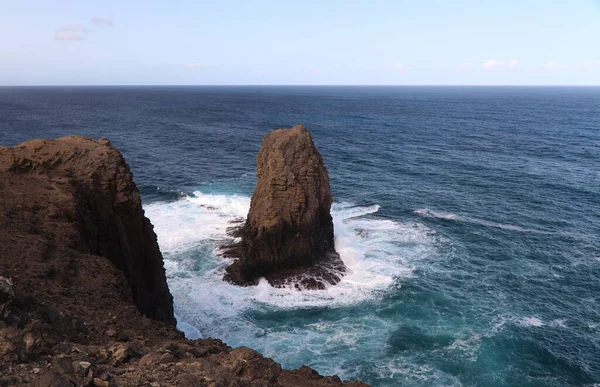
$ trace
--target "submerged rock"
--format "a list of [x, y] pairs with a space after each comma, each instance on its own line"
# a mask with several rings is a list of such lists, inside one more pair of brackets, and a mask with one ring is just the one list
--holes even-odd
[[275, 286], [293, 283], [302, 288], [322, 288], [338, 282], [345, 268], [334, 247], [334, 236], [333, 223], [330, 211], [332, 200], [327, 169], [306, 128], [300, 125], [292, 128], [275, 130], [264, 136], [261, 148], [257, 156], [257, 181], [246, 223], [241, 228], [232, 232], [233, 236], [241, 236], [241, 242], [227, 247], [224, 254], [237, 259], [228, 269], [224, 279], [235, 284], [244, 286], [256, 284], [259, 277], [264, 277]]

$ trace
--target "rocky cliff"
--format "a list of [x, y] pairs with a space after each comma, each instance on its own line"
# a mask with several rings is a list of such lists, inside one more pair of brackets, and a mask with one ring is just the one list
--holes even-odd
[[232, 349], [218, 340], [208, 339], [188, 341], [174, 327], [172, 298], [168, 290], [161, 256], [152, 227], [142, 210], [139, 194], [127, 165], [118, 150], [105, 140], [97, 141], [80, 137], [68, 137], [55, 140], [35, 140], [10, 148], [0, 147], [0, 385], [66, 386], [83, 385], [108, 386], [259, 386], [330, 386], [343, 384], [337, 377], [323, 377], [306, 367], [296, 371], [282, 370], [278, 364], [247, 348]]
[[65, 287], [80, 291], [80, 287], [68, 286], [77, 279], [77, 274], [88, 261], [81, 262], [68, 256], [83, 254], [105, 257], [124, 274], [136, 306], [145, 315], [171, 324], [175, 323], [171, 296], [167, 287], [162, 258], [152, 226], [144, 215], [139, 194], [128, 167], [120, 152], [106, 140], [98, 142], [80, 137], [67, 137], [56, 140], [34, 140], [12, 148], [0, 148], [0, 227], [5, 231], [0, 237], [17, 238], [13, 235], [18, 231], [21, 237], [13, 241], [0, 239], [0, 255], [11, 256], [17, 248], [27, 251], [26, 259], [13, 259], [0, 263], [3, 275], [13, 276], [26, 271], [50, 271], [50, 275], [30, 279], [30, 284], [20, 279], [19, 286], [51, 288], [54, 283], [62, 281]]
[[264, 136], [261, 148], [256, 159], [257, 184], [251, 199], [251, 206], [244, 227], [234, 232], [242, 238], [241, 242], [225, 249], [225, 254], [238, 260], [227, 269], [225, 279], [239, 285], [255, 285], [258, 278], [263, 277], [276, 286], [292, 282], [304, 288], [322, 288], [338, 282], [345, 269], [344, 265], [335, 251], [333, 223], [330, 211], [332, 200], [327, 170], [307, 128], [299, 125], [289, 129], [278, 129]]

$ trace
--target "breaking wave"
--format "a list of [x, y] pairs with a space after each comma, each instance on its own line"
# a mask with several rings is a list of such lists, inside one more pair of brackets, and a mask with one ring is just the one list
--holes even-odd
[[[263, 335], [262, 329], [243, 316], [248, 311], [265, 309], [290, 310], [312, 308], [331, 308], [358, 304], [383, 297], [398, 286], [399, 279], [412, 276], [417, 262], [435, 252], [433, 232], [422, 224], [411, 222], [404, 223], [369, 217], [380, 209], [378, 205], [360, 207], [347, 203], [335, 203], [332, 207], [336, 249], [349, 270], [340, 283], [323, 290], [297, 291], [292, 286], [285, 288], [273, 288], [264, 278], [257, 286], [242, 288], [222, 281], [224, 270], [231, 261], [219, 256], [219, 244], [228, 238], [226, 231], [233, 223], [244, 218], [249, 210], [250, 197], [240, 195], [208, 194], [197, 191], [174, 202], [156, 202], [145, 206], [146, 214], [154, 225], [165, 260], [165, 265], [178, 316], [179, 328], [191, 337], [218, 337], [233, 345], [243, 344], [258, 347], [257, 343], [249, 343], [243, 338]], [[300, 330], [297, 334], [299, 340], [307, 333]]]

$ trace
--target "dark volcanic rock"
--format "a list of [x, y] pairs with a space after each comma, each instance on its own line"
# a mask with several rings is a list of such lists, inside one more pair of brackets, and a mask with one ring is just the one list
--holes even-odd
[[302, 126], [296, 126], [290, 129], [278, 129], [264, 136], [261, 148], [257, 156], [257, 184], [251, 200], [251, 207], [245, 224], [233, 234], [243, 237], [241, 243], [225, 248], [225, 255], [239, 259], [227, 269], [226, 280], [239, 285], [254, 285], [259, 277], [265, 277], [271, 284], [278, 286], [290, 281], [307, 288], [321, 288], [338, 282], [345, 269], [343, 263], [335, 251], [333, 225], [330, 211], [332, 200], [327, 169], [306, 128]]
[[208, 339], [188, 341], [175, 329], [171, 297], [165, 279], [162, 259], [151, 224], [144, 216], [139, 195], [128, 168], [120, 153], [106, 141], [96, 141], [80, 137], [69, 137], [56, 140], [35, 140], [10, 148], [0, 147], [0, 386], [211, 386], [366, 386], [360, 382], [343, 383], [336, 377], [323, 377], [308, 368], [297, 371], [284, 370], [272, 360], [246, 348], [233, 349], [218, 340]]
[[[22, 264], [36, 264], [47, 261], [45, 265], [49, 271], [46, 276], [68, 283], [74, 281], [83, 263], [74, 257], [66, 260], [63, 267], [55, 257], [65, 251], [83, 253], [108, 258], [116, 268], [123, 272], [131, 290], [135, 304], [142, 313], [152, 318], [174, 324], [172, 300], [166, 282], [162, 258], [152, 226], [144, 215], [139, 194], [128, 167], [120, 152], [106, 140], [96, 141], [81, 137], [72, 136], [54, 140], [35, 140], [10, 148], [0, 147], [0, 213], [3, 217], [0, 226], [1, 231], [13, 229], [20, 230], [29, 237], [38, 236], [33, 244], [34, 250], [30, 255], [12, 256], [14, 260], [24, 260]], [[0, 246], [0, 255], [9, 255], [4, 250], [11, 247], [11, 242]]]

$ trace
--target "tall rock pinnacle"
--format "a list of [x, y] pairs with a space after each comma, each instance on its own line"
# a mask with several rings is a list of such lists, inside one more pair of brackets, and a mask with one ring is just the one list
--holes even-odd
[[226, 250], [226, 254], [239, 259], [227, 269], [226, 280], [239, 285], [252, 285], [262, 276], [278, 287], [290, 281], [304, 288], [323, 288], [328, 284], [338, 283], [345, 268], [334, 248], [333, 222], [330, 213], [332, 200], [327, 169], [306, 128], [299, 125], [289, 129], [278, 129], [264, 136], [261, 148], [257, 156], [257, 182], [251, 201], [251, 206], [246, 222], [238, 233], [242, 238], [242, 242]]

